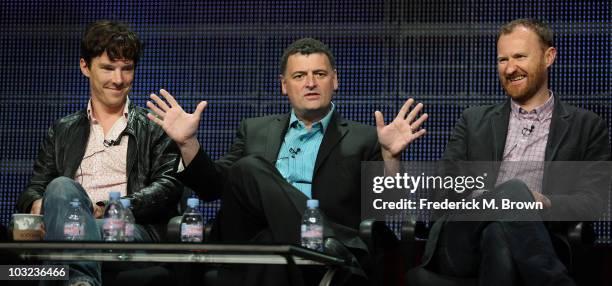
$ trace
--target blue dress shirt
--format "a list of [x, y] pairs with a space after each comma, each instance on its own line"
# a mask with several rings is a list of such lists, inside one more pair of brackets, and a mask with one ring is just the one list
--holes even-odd
[[319, 121], [313, 123], [309, 131], [303, 122], [298, 119], [292, 109], [288, 129], [279, 152], [275, 166], [281, 174], [285, 180], [291, 184], [303, 193], [309, 198], [312, 198], [311, 190], [313, 173], [318, 151], [328, 125], [335, 108], [332, 102], [330, 111]]

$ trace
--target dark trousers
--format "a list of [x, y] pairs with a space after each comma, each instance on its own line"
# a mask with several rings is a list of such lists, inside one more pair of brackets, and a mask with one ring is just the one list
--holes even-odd
[[[212, 237], [224, 243], [265, 243], [300, 244], [300, 227], [302, 215], [306, 208], [307, 197], [284, 179], [273, 164], [260, 157], [254, 156], [247, 156], [236, 162], [230, 169], [228, 173], [228, 181], [222, 193], [221, 207], [218, 218], [213, 228]], [[319, 281], [324, 270], [319, 267], [303, 267], [299, 268], [289, 265], [257, 265], [239, 266], [235, 265], [221, 270], [219, 275], [220, 285], [308, 285]], [[339, 233], [343, 236], [347, 235], [347, 231], [325, 219], [324, 237], [335, 236]]]
[[227, 183], [222, 194], [219, 222], [216, 226], [215, 233], [224, 243], [242, 243], [251, 241], [265, 231], [266, 236], [271, 242], [293, 244], [299, 243], [301, 217], [306, 208], [307, 197], [286, 181], [272, 164], [260, 157], [248, 156], [235, 163], [229, 171]]
[[[573, 281], [568, 277], [566, 268], [559, 260], [555, 253], [546, 226], [538, 220], [539, 216], [537, 210], [529, 211], [519, 211], [490, 213], [490, 220], [483, 221], [481, 217], [472, 221], [465, 218], [466, 214], [460, 212], [447, 214], [447, 217], [437, 221], [432, 228], [426, 249], [425, 259], [432, 258], [426, 267], [442, 274], [457, 277], [478, 277], [479, 285], [574, 285]], [[511, 180], [499, 186], [493, 191], [483, 196], [487, 199], [494, 199], [498, 201], [504, 198], [513, 201], [534, 201], [533, 197], [528, 188], [523, 182], [516, 180]]]

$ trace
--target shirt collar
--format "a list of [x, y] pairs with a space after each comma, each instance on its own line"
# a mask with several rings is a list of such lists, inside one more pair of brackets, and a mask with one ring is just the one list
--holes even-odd
[[527, 114], [535, 114], [539, 120], [542, 120], [551, 117], [554, 105], [554, 98], [553, 91], [549, 90], [550, 97], [546, 102], [539, 106], [535, 108], [529, 113], [520, 107], [518, 103], [511, 99], [511, 108], [512, 112], [515, 116], [519, 116]]
[[[87, 109], [87, 115], [89, 120], [93, 123], [97, 123], [97, 120], [92, 116], [92, 112], [91, 97], [88, 102]], [[130, 102], [129, 97], [126, 97], [126, 102], [125, 104], [123, 113], [125, 118], [128, 119], [129, 111], [129, 106]]]
[[[317, 126], [321, 125], [321, 131], [324, 133], [331, 120], [331, 117], [335, 109], [335, 105], [332, 101], [331, 103], [331, 107], [327, 114], [319, 121], [315, 122], [313, 122], [312, 127], [314, 128], [318, 128]], [[304, 127], [304, 123], [300, 121], [296, 115], [294, 110], [292, 109], [289, 123], [289, 127], [292, 128], [297, 128], [297, 126]]]

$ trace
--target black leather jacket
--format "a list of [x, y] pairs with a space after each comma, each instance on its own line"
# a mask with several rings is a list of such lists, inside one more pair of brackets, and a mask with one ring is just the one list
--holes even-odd
[[[140, 224], [153, 224], [159, 226], [158, 230], [163, 230], [169, 218], [177, 214], [177, 204], [181, 196], [183, 188], [181, 183], [175, 178], [178, 161], [180, 157], [178, 147], [165, 133], [160, 127], [146, 118], [147, 110], [129, 103], [128, 125], [123, 133], [129, 136], [127, 155], [127, 197], [131, 199], [131, 203], [136, 222]], [[87, 110], [83, 109], [73, 114], [57, 120], [49, 130], [47, 135], [43, 142], [37, 158], [34, 164], [33, 174], [26, 188], [21, 194], [17, 203], [17, 209], [21, 212], [29, 212], [32, 204], [36, 200], [41, 198], [46, 187], [53, 179], [62, 176], [74, 178], [83, 158], [88, 140], [90, 129], [90, 124], [87, 114]]]

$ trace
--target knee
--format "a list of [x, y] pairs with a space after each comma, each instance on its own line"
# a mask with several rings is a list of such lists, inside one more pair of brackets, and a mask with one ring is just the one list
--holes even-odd
[[521, 201], [533, 201], [534, 199], [529, 188], [523, 181], [516, 179], [512, 179], [505, 182], [497, 187], [496, 190], [497, 196], [498, 198], [509, 199], [516, 202]]
[[242, 158], [234, 163], [230, 169], [230, 173], [239, 176], [251, 173], [261, 169], [264, 165], [272, 165], [267, 160], [260, 156], [254, 155], [250, 155]]
[[274, 173], [278, 173], [274, 165], [263, 157], [251, 155], [242, 158], [234, 163], [227, 173], [228, 180], [224, 188], [225, 189], [224, 193], [234, 193], [238, 196], [243, 196], [253, 192], [258, 192], [259, 188], [257, 187], [263, 184], [266, 185], [274, 179]]
[[514, 190], [528, 190], [528, 186], [521, 180], [517, 179], [511, 179], [507, 181], [498, 186], [497, 188], [501, 190], [509, 190], [507, 189]]
[[44, 195], [45, 200], [53, 199], [56, 200], [63, 200], [68, 201], [78, 195], [79, 189], [77, 186], [78, 184], [74, 180], [67, 177], [58, 177], [50, 182], [47, 186]]

